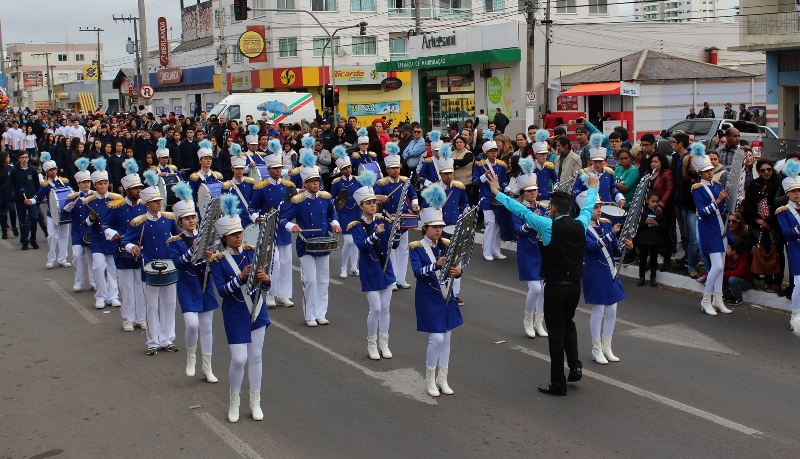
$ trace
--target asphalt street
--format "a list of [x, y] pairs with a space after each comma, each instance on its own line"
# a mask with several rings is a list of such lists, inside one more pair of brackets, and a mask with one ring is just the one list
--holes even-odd
[[620, 303], [613, 347], [621, 362], [602, 366], [591, 361], [588, 315], [582, 304], [576, 317], [584, 380], [570, 385], [568, 397], [545, 396], [535, 389], [550, 378], [546, 338], [526, 338], [522, 326], [525, 284], [517, 279], [516, 254], [507, 252], [508, 260], [488, 262], [477, 256], [465, 271], [462, 287], [464, 325], [453, 331], [449, 381], [456, 394], [431, 398], [425, 393], [423, 378], [427, 335], [417, 332], [412, 290], [398, 290], [392, 298], [390, 345], [395, 358], [371, 361], [366, 353], [367, 302], [357, 278], [339, 279], [339, 252], [331, 256], [330, 325], [308, 329], [302, 318], [299, 273], [295, 271], [294, 300], [299, 306], [269, 310], [272, 321], [265, 340], [262, 403], [264, 421], [251, 420], [244, 379], [240, 422], [227, 423], [229, 353], [220, 313], [215, 314], [213, 367], [220, 383], [208, 384], [200, 377], [185, 377], [185, 348], [182, 316], [177, 317], [178, 352], [147, 356], [143, 331], [123, 332], [118, 308], [94, 309], [92, 290], [72, 293], [73, 273], [69, 268], [44, 269], [46, 248], [21, 252], [15, 239], [0, 243], [0, 458], [170, 458], [174, 457], [261, 458], [429, 457], [762, 458], [797, 457], [800, 450], [799, 398], [800, 376], [800, 339], [790, 332], [787, 313], [737, 306], [733, 314], [711, 317], [700, 313], [699, 295], [666, 288], [637, 287], [629, 279], [624, 282], [628, 297]]

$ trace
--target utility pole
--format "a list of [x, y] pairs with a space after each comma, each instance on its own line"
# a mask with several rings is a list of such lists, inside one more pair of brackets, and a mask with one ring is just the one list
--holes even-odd
[[545, 46], [545, 60], [544, 83], [545, 87], [544, 96], [544, 112], [549, 109], [549, 82], [550, 60], [551, 27], [553, 21], [551, 19], [551, 0], [547, 0], [546, 5], [545, 21], [542, 22], [546, 25], [545, 32], [546, 37]]
[[93, 32], [97, 33], [97, 71], [98, 93], [98, 98], [97, 107], [102, 107], [102, 69], [100, 45], [100, 33], [105, 30], [98, 28], [93, 28], [78, 29], [81, 31], [88, 32]]
[[[526, 91], [535, 94], [536, 90], [535, 83], [534, 49], [535, 39], [535, 7], [533, 0], [528, 0], [526, 5], [527, 11], [527, 36], [526, 73]], [[529, 103], [526, 98], [526, 127], [534, 123], [535, 115], [535, 100], [530, 108], [527, 106]]]
[[[139, 26], [139, 35], [141, 38], [140, 55], [141, 77], [140, 81], [137, 81], [137, 86], [140, 87], [150, 82], [149, 77], [148, 52], [146, 23], [145, 6], [145, 0], [138, 0]], [[149, 101], [144, 104], [149, 106]]]
[[421, 18], [420, 1], [422, 0], [414, 0], [415, 18], [415, 36], [421, 34], [422, 31], [421, 26]]
[[10, 64], [7, 67], [11, 68], [12, 66], [14, 68], [14, 72], [16, 83], [17, 105], [18, 109], [22, 107], [22, 94], [20, 86], [21, 74], [19, 73], [19, 69], [21, 62], [21, 58], [17, 58], [13, 59], [8, 57], [6, 61]]
[[220, 41], [219, 53], [221, 70], [220, 77], [221, 75], [221, 87], [220, 96], [224, 98], [228, 95], [227, 80], [227, 57], [228, 51], [224, 33], [224, 28], [226, 20], [225, 9], [221, 6], [217, 11], [220, 33], [219, 37]]
[[[45, 74], [47, 81], [48, 101], [48, 105], [53, 104], [53, 94], [52, 81], [51, 70], [52, 68], [49, 63], [49, 55], [53, 53], [50, 52], [45, 52], [41, 53], [33, 53], [32, 56], [35, 57], [44, 56], [46, 60], [46, 70]], [[51, 109], [55, 108], [54, 105], [49, 108]]]
[[137, 81], [138, 84], [141, 85], [141, 65], [140, 50], [138, 36], [138, 24], [139, 18], [131, 15], [127, 17], [122, 16], [118, 17], [111, 15], [114, 21], [132, 22], [134, 26], [134, 46], [135, 58]]

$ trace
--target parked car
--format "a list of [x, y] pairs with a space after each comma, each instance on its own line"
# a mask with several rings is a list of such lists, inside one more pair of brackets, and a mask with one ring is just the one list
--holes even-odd
[[747, 141], [752, 148], [756, 159], [763, 158], [775, 160], [782, 159], [788, 151], [795, 149], [800, 152], [800, 140], [786, 139], [780, 139], [768, 126], [760, 126], [753, 122], [703, 118], [681, 120], [668, 128], [661, 131], [657, 138], [657, 150], [668, 155], [672, 153], [671, 141], [672, 135], [675, 131], [694, 132], [696, 141], [702, 141], [708, 149], [716, 148], [717, 134], [733, 127], [740, 131], [741, 139]]

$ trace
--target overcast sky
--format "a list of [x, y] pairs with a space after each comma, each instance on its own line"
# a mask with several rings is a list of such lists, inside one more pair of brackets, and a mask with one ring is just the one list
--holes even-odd
[[[134, 67], [134, 56], [127, 53], [125, 47], [128, 37], [133, 38], [134, 28], [131, 22], [114, 21], [112, 16], [138, 16], [138, 0], [41, 0], [37, 2], [3, 0], [0, 15], [2, 23], [3, 44], [26, 42], [62, 42], [96, 43], [97, 37], [95, 33], [78, 31], [80, 27], [99, 28], [104, 30], [101, 35], [104, 51], [102, 58], [106, 75], [114, 76], [120, 67]], [[180, 0], [145, 0], [146, 8], [148, 47], [153, 51], [157, 46], [157, 33], [156, 24], [159, 17], [166, 17], [168, 26], [173, 28], [171, 38], [179, 39], [181, 30], [180, 21]]]

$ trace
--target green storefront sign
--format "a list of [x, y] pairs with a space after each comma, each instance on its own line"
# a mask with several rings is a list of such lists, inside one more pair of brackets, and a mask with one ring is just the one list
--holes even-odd
[[398, 71], [404, 71], [418, 69], [423, 69], [441, 67], [446, 67], [484, 63], [505, 62], [517, 62], [521, 60], [521, 49], [515, 49], [486, 50], [467, 53], [461, 53], [411, 59], [382, 62], [375, 63], [377, 72]]

